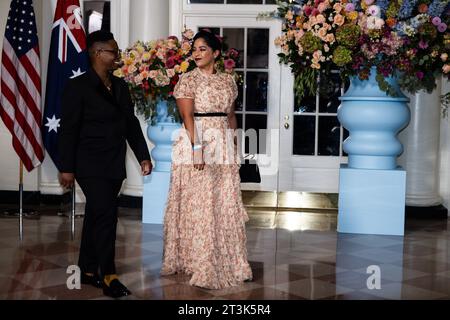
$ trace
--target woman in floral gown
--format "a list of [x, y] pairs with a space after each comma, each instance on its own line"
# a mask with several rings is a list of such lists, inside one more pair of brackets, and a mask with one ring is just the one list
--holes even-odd
[[252, 279], [252, 272], [247, 259], [245, 223], [248, 219], [242, 200], [240, 188], [239, 161], [234, 134], [237, 124], [234, 108], [234, 102], [237, 96], [237, 85], [230, 74], [215, 71], [214, 64], [221, 51], [221, 43], [211, 32], [201, 31], [194, 36], [193, 53], [197, 68], [183, 75], [173, 91], [183, 122], [183, 129], [173, 145], [171, 182], [164, 220], [164, 247], [162, 275], [181, 273], [191, 275], [190, 285], [211, 289], [219, 289], [238, 285], [245, 281]]

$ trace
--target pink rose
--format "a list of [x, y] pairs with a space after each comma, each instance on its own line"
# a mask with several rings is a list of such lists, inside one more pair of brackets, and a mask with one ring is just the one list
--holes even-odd
[[319, 14], [318, 16], [317, 14], [316, 20], [317, 18], [317, 23], [318, 23], [322, 24], [326, 22], [326, 21], [325, 17], [321, 14]]
[[325, 28], [320, 28], [318, 32], [318, 36], [322, 39], [326, 39], [325, 38], [327, 34], [327, 29]]
[[334, 16], [334, 23], [339, 26], [343, 25], [345, 21], [344, 17], [342, 15], [338, 14]]
[[234, 60], [230, 59], [226, 59], [228, 60], [224, 60], [224, 65], [225, 69], [230, 70], [234, 68], [235, 67], [235, 63]]
[[237, 58], [239, 56], [239, 52], [236, 49], [232, 48], [230, 50], [229, 48], [228, 55], [232, 58]]
[[327, 6], [325, 3], [320, 3], [317, 8], [321, 13], [326, 10]]
[[194, 33], [193, 30], [187, 29], [183, 34], [183, 36], [187, 38], [188, 39], [192, 39], [194, 37]]
[[325, 42], [326, 41], [330, 43], [334, 42], [335, 40], [334, 34], [330, 33], [331, 34], [327, 34], [325, 38]]

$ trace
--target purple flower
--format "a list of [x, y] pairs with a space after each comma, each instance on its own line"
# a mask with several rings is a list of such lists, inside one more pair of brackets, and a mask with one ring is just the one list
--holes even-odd
[[432, 20], [433, 25], [438, 26], [440, 26], [438, 25], [442, 23], [442, 22], [440, 18], [441, 17], [434, 17]]
[[345, 7], [345, 11], [350, 12], [354, 11], [355, 9], [355, 5], [352, 3], [347, 3]]
[[444, 23], [440, 23], [437, 28], [440, 33], [441, 31], [441, 33], [446, 31], [447, 29], [447, 25]]
[[428, 43], [425, 41], [421, 40], [419, 43], [419, 48], [424, 49], [428, 48]]
[[420, 80], [422, 80], [424, 76], [424, 73], [422, 71], [418, 71], [417, 73], [416, 71], [416, 77]]
[[367, 10], [368, 13], [373, 16], [377, 16], [377, 18], [380, 14], [380, 10], [379, 7], [375, 5], [371, 5]]

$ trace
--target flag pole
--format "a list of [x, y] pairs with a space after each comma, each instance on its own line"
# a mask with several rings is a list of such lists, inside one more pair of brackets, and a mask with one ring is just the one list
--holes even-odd
[[72, 189], [72, 193], [71, 216], [71, 232], [72, 240], [74, 240], [75, 226], [75, 206], [76, 190], [75, 181], [74, 181]]
[[24, 240], [23, 239], [23, 163], [24, 162], [20, 161], [20, 169], [19, 188], [19, 233], [20, 241]]

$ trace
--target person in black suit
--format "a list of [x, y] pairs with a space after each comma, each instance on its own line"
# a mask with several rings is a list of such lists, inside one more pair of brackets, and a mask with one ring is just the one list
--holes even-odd
[[73, 187], [75, 178], [86, 197], [86, 204], [79, 259], [79, 266], [81, 270], [81, 283], [102, 287], [105, 295], [119, 297], [132, 294], [118, 279], [114, 262], [117, 219], [117, 197], [126, 176], [125, 159], [128, 142], [141, 166], [142, 175], [149, 175], [152, 170], [151, 158], [139, 122], [134, 113], [134, 108], [126, 81], [112, 75], [112, 71], [117, 68], [120, 56], [118, 46], [111, 32], [98, 31], [88, 35], [87, 40], [91, 68], [84, 74], [68, 81], [63, 93], [59, 140], [60, 166], [60, 183], [67, 188]]

